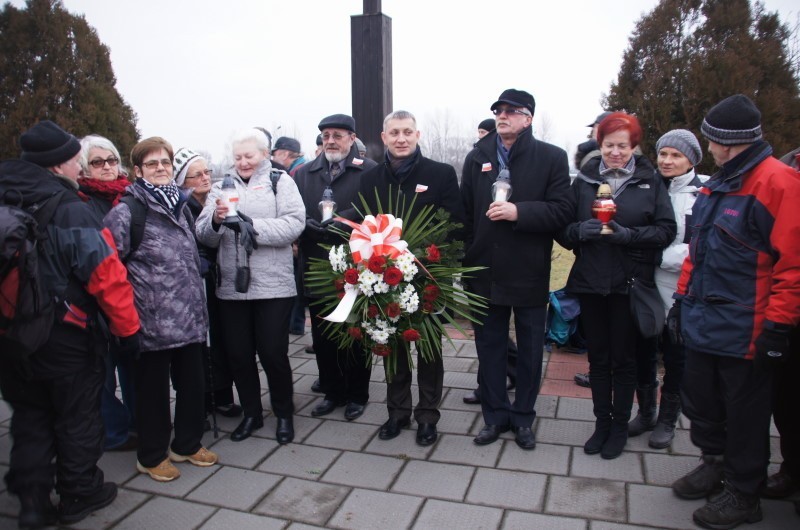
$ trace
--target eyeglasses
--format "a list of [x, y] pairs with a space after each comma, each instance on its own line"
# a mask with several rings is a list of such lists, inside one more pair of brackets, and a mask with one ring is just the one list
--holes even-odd
[[335, 133], [323, 133], [322, 136], [323, 141], [329, 141], [331, 138], [336, 141], [339, 141], [345, 138], [350, 137], [352, 133], [347, 134]]
[[499, 107], [491, 111], [495, 116], [499, 116], [503, 113], [509, 114], [517, 114], [526, 116], [530, 116], [532, 115], [528, 112], [520, 109], [516, 109], [508, 107]]
[[207, 176], [209, 177], [212, 175], [213, 171], [212, 169], [207, 169], [190, 176], [185, 176], [186, 180], [202, 178], [203, 176]]
[[152, 160], [145, 162], [143, 162], [142, 166], [150, 170], [158, 169], [157, 168], [160, 163], [167, 171], [172, 171], [173, 167], [172, 165], [172, 161], [168, 159], [162, 159], [160, 160]]
[[103, 167], [106, 163], [112, 167], [116, 166], [119, 162], [119, 159], [113, 156], [106, 159], [99, 158], [91, 160], [89, 163], [92, 167], [98, 169]]

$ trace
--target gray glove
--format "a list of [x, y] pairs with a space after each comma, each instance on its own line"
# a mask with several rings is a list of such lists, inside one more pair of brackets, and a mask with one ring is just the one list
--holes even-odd
[[604, 235], [604, 240], [614, 244], [623, 245], [629, 244], [632, 238], [632, 231], [628, 228], [622, 226], [613, 220], [608, 223], [609, 228], [613, 229], [613, 233]]
[[601, 236], [602, 222], [598, 219], [590, 219], [580, 223], [578, 227], [579, 235], [579, 239], [583, 241], [597, 240]]

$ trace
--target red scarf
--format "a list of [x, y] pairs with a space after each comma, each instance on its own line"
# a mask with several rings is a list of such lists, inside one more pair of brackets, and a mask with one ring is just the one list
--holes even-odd
[[91, 197], [94, 196], [109, 201], [113, 207], [117, 205], [126, 188], [130, 183], [125, 176], [119, 176], [115, 181], [104, 181], [96, 179], [81, 177], [77, 180], [82, 191]]

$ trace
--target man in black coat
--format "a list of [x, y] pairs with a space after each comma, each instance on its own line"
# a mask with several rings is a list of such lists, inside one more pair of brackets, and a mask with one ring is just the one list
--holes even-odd
[[[464, 219], [463, 208], [460, 200], [456, 173], [452, 166], [434, 161], [422, 156], [418, 143], [420, 135], [414, 115], [406, 111], [394, 111], [385, 118], [381, 136], [386, 148], [385, 161], [362, 176], [360, 189], [372, 213], [378, 213], [376, 190], [382, 205], [390, 205], [389, 196], [395, 199], [401, 194], [409, 205], [416, 196], [413, 209], [406, 215], [411, 219], [425, 206], [432, 205], [437, 209], [443, 209], [449, 213], [453, 222], [462, 223]], [[425, 446], [433, 444], [438, 436], [436, 425], [440, 417], [438, 408], [442, 395], [444, 369], [441, 354], [441, 341], [439, 351], [429, 363], [419, 356], [417, 360], [419, 400], [413, 414], [418, 425], [416, 440], [419, 445]], [[397, 363], [396, 371], [387, 389], [387, 403], [389, 418], [380, 428], [379, 439], [386, 440], [395, 438], [403, 427], [409, 425], [412, 408], [411, 384], [412, 375], [407, 362], [401, 359]]]
[[[535, 139], [531, 130], [535, 101], [528, 92], [508, 88], [490, 108], [496, 117], [496, 130], [483, 137], [466, 157], [462, 174], [461, 192], [466, 213], [464, 266], [486, 266], [471, 278], [467, 286], [474, 292], [489, 299], [489, 307], [481, 325], [475, 325], [475, 339], [478, 356], [482, 409], [485, 425], [474, 441], [482, 446], [496, 441], [502, 432], [514, 429], [517, 444], [524, 449], [534, 449], [535, 440], [531, 427], [535, 417], [534, 408], [540, 385], [553, 234], [566, 225], [572, 216], [573, 207], [569, 193], [569, 178], [567, 156], [563, 150]], [[518, 348], [516, 399], [511, 404], [506, 388], [507, 342], [512, 308], [514, 312]], [[511, 194], [501, 200], [494, 200], [493, 183], [506, 177], [512, 186]]]
[[[324, 220], [319, 205], [326, 191], [342, 210], [357, 202], [359, 183], [366, 170], [377, 165], [373, 160], [360, 158], [355, 145], [355, 122], [352, 117], [342, 114], [337, 114], [324, 118], [319, 124], [324, 151], [314, 160], [300, 167], [295, 175], [295, 180], [306, 207], [306, 228], [300, 238], [298, 257], [304, 274], [308, 269], [311, 257], [327, 259], [328, 254], [319, 244], [331, 245], [341, 243], [340, 238], [326, 229], [332, 218], [328, 216]], [[309, 302], [313, 343], [319, 371], [321, 389], [325, 397], [311, 412], [314, 417], [330, 414], [335, 408], [346, 405], [344, 416], [349, 421], [362, 415], [369, 397], [369, 380], [371, 372], [364, 353], [360, 347], [347, 351], [340, 350], [335, 342], [326, 336], [320, 314], [322, 306], [312, 303], [320, 297], [305, 286], [304, 293]]]

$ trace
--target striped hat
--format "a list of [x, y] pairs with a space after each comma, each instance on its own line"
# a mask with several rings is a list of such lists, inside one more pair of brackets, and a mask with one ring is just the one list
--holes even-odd
[[733, 145], [750, 144], [762, 139], [761, 120], [761, 113], [750, 98], [742, 94], [736, 94], [725, 99], [710, 109], [701, 126], [701, 133], [710, 141], [723, 145]]

